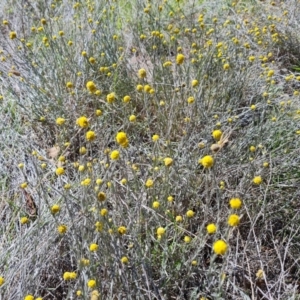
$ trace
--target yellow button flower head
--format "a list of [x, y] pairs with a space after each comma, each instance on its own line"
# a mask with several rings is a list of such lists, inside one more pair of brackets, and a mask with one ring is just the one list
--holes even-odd
[[145, 184], [146, 187], [149, 188], [153, 186], [154, 184], [153, 180], [151, 179], [147, 179], [146, 183]]
[[55, 214], [59, 212], [60, 210], [60, 206], [56, 204], [54, 204], [51, 208], [52, 215], [53, 214]]
[[206, 228], [208, 233], [210, 234], [214, 234], [216, 232], [217, 228], [215, 224], [211, 223], [212, 224], [208, 224]]
[[124, 226], [120, 226], [118, 229], [118, 233], [121, 235], [122, 235], [126, 234], [127, 230], [128, 229]]
[[157, 228], [157, 232], [156, 230], [157, 236], [159, 236], [160, 237], [164, 235], [165, 233], [165, 229], [162, 227]]
[[56, 124], [60, 126], [64, 124], [65, 123], [65, 119], [60, 117], [59, 116], [56, 120]]
[[176, 63], [179, 65], [183, 63], [185, 58], [185, 56], [184, 55], [180, 53], [180, 54], [177, 55], [176, 59]]
[[152, 139], [155, 143], [158, 139], [159, 141], [159, 135], [155, 134], [152, 136]]
[[138, 76], [141, 78], [145, 78], [147, 75], [146, 70], [142, 68], [142, 70], [141, 68], [138, 72]]
[[65, 272], [64, 271], [63, 278], [65, 281], [69, 280], [73, 280], [77, 278], [77, 273], [75, 272]]
[[184, 239], [185, 244], [186, 243], [190, 243], [192, 239], [191, 238], [190, 236], [185, 236]]
[[262, 183], [262, 177], [260, 176], [255, 176], [252, 181], [254, 184], [259, 185]]
[[81, 180], [81, 185], [84, 186], [89, 186], [91, 182], [91, 179], [89, 178], [84, 179], [82, 182]]
[[160, 207], [160, 203], [158, 201], [154, 201], [152, 204], [152, 206], [154, 209], [158, 209]]
[[71, 82], [67, 82], [66, 85], [67, 88], [73, 88], [73, 83]]
[[234, 198], [230, 199], [229, 203], [231, 208], [234, 209], [240, 209], [242, 205], [242, 203], [241, 199], [237, 198]]
[[20, 223], [23, 225], [28, 223], [29, 221], [30, 220], [26, 217], [22, 217], [20, 220]]
[[93, 131], [89, 131], [87, 132], [86, 133], [86, 137], [87, 141], [91, 141], [95, 140], [96, 136], [95, 132]]
[[10, 39], [15, 39], [17, 37], [17, 33], [15, 31], [11, 31], [9, 34]]
[[5, 282], [5, 281], [4, 277], [0, 276], [0, 286], [2, 286]]
[[88, 81], [86, 85], [86, 88], [92, 93], [94, 93], [97, 89], [95, 83], [92, 81]]
[[104, 217], [105, 216], [107, 216], [108, 212], [109, 211], [105, 208], [103, 208], [102, 210], [101, 208], [100, 215]]
[[136, 120], [136, 116], [134, 115], [130, 115], [129, 120], [131, 122], [135, 122]]
[[118, 144], [125, 148], [126, 147], [128, 146], [129, 142], [127, 138], [127, 136], [125, 132], [118, 132], [116, 136], [116, 140]]
[[129, 260], [128, 261], [128, 257], [124, 256], [121, 258], [121, 262], [124, 264], [128, 264]]
[[226, 70], [228, 70], [230, 67], [231, 66], [227, 63], [223, 65], [223, 69]]
[[89, 125], [88, 119], [84, 116], [79, 117], [76, 121], [76, 123], [79, 127], [83, 128], [87, 128]]
[[173, 159], [169, 157], [166, 157], [164, 160], [164, 162], [165, 166], [169, 167], [170, 166], [173, 164]]
[[115, 93], [112, 93], [108, 94], [106, 98], [108, 103], [110, 104], [114, 102], [115, 100]]
[[112, 160], [116, 160], [119, 159], [120, 154], [118, 150], [113, 150], [110, 155], [110, 157]]
[[34, 300], [34, 296], [30, 295], [26, 295], [24, 298], [24, 300]]
[[217, 141], [219, 141], [221, 138], [223, 132], [220, 130], [214, 130], [212, 133], [213, 138]]
[[124, 95], [123, 102], [126, 103], [130, 102], [131, 99], [130, 96], [126, 95], [125, 97]]
[[97, 251], [99, 247], [96, 243], [92, 243], [92, 245], [91, 243], [89, 248], [91, 252], [93, 252]]
[[199, 84], [198, 80], [192, 80], [191, 84], [192, 86], [193, 87], [199, 86], [197, 85]]
[[220, 255], [224, 255], [226, 252], [228, 247], [226, 242], [222, 240], [217, 240], [213, 245], [213, 250], [215, 254]]
[[87, 286], [90, 288], [94, 288], [96, 285], [96, 281], [92, 279], [87, 282]]
[[234, 227], [239, 225], [240, 221], [240, 220], [239, 216], [235, 214], [231, 214], [228, 219], [228, 225]]
[[201, 160], [200, 158], [199, 162], [204, 168], [211, 168], [213, 166], [214, 162], [214, 158], [212, 156], [206, 155], [208, 156], [204, 156]]
[[64, 168], [60, 167], [59, 166], [56, 170], [56, 174], [57, 176], [61, 176], [61, 175], [65, 174], [65, 172]]
[[190, 218], [194, 217], [195, 213], [193, 210], [189, 210], [186, 212], [186, 216], [189, 218]]
[[20, 187], [24, 189], [29, 185], [25, 182], [21, 184], [20, 183]]
[[60, 225], [59, 225], [57, 229], [60, 234], [62, 234], [66, 233], [67, 229], [67, 226], [63, 224], [62, 224]]

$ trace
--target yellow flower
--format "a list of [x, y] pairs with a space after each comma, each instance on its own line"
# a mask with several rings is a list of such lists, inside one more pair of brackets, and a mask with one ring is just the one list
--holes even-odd
[[56, 120], [56, 124], [61, 126], [62, 125], [65, 123], [65, 119], [60, 117], [59, 116]]
[[186, 243], [190, 243], [191, 241], [191, 237], [189, 236], [185, 236], [184, 239], [185, 244]]
[[191, 82], [192, 87], [194, 87], [198, 86], [199, 83], [198, 80], [192, 80], [192, 84]]
[[29, 221], [30, 220], [26, 217], [22, 217], [20, 220], [20, 223], [23, 225], [28, 223]]
[[187, 100], [188, 103], [190, 104], [194, 103], [195, 99], [194, 97], [190, 96]]
[[182, 222], [183, 220], [182, 216], [178, 215], [177, 217], [176, 215], [175, 221], [178, 222]]
[[138, 92], [142, 92], [143, 90], [143, 85], [139, 84], [136, 86], [136, 89]]
[[96, 136], [95, 132], [93, 131], [89, 131], [86, 133], [86, 137], [87, 141], [91, 141], [95, 140]]
[[210, 234], [214, 234], [216, 232], [217, 228], [215, 224], [211, 223], [212, 224], [208, 224], [206, 228], [208, 233]]
[[255, 110], [256, 108], [256, 104], [255, 106], [254, 104], [250, 106], [251, 111], [252, 110]]
[[169, 157], [168, 157], [164, 159], [164, 162], [165, 166], [169, 167], [170, 166], [173, 164], [173, 159]]
[[193, 210], [189, 210], [186, 212], [186, 216], [189, 218], [190, 218], [194, 217], [195, 213]]
[[84, 186], [89, 186], [91, 182], [91, 179], [89, 178], [84, 179], [82, 182], [81, 180], [81, 185]]
[[153, 186], [154, 184], [153, 180], [151, 179], [147, 179], [146, 183], [145, 184], [146, 187], [149, 188]]
[[267, 75], [268, 77], [272, 77], [274, 74], [274, 70], [269, 70]]
[[11, 31], [9, 34], [10, 39], [15, 39], [17, 37], [17, 33], [15, 31]]
[[219, 141], [220, 140], [222, 135], [222, 131], [220, 130], [214, 130], [212, 133], [213, 138], [217, 141]]
[[79, 117], [76, 121], [76, 123], [79, 127], [83, 128], [87, 128], [89, 125], [88, 119], [84, 116]]
[[212, 156], [206, 155], [208, 156], [205, 156], [201, 159], [199, 161], [200, 165], [201, 163], [204, 168], [209, 168], [213, 166], [214, 162], [214, 160]]
[[121, 262], [124, 264], [128, 264], [129, 260], [128, 261], [128, 257], [124, 256], [121, 258]]
[[223, 65], [223, 69], [226, 70], [228, 70], [230, 67], [231, 66], [227, 63]]
[[155, 209], [158, 209], [160, 205], [161, 204], [157, 201], [155, 201], [152, 203], [152, 207]]
[[73, 88], [73, 83], [71, 82], [67, 82], [66, 85], [67, 88]]
[[102, 210], [101, 208], [100, 215], [104, 217], [105, 216], [108, 214], [108, 210], [105, 208], [103, 208]]
[[4, 277], [0, 276], [0, 286], [2, 286], [5, 282], [5, 281]]
[[63, 224], [62, 224], [60, 225], [59, 225], [57, 229], [60, 234], [62, 234], [66, 233], [67, 229], [67, 226]]
[[256, 61], [255, 60], [255, 56], [249, 56], [249, 58], [248, 58], [250, 62]]
[[103, 200], [104, 202], [106, 198], [106, 194], [103, 192], [99, 192], [97, 196], [98, 200], [102, 202]]
[[110, 155], [110, 157], [112, 160], [116, 160], [119, 159], [120, 154], [118, 150], [113, 150]]
[[87, 150], [85, 147], [81, 147], [79, 150], [79, 153], [83, 155], [86, 154]]
[[255, 176], [252, 181], [254, 184], [259, 185], [262, 183], [262, 177], [260, 176]]
[[92, 279], [93, 280], [89, 280], [87, 283], [88, 287], [90, 288], [94, 288], [96, 285], [96, 281]]
[[98, 222], [95, 223], [96, 231], [101, 232], [103, 229], [103, 223], [102, 223], [98, 221]]
[[60, 206], [56, 204], [54, 204], [51, 208], [52, 215], [53, 214], [55, 214], [59, 212], [60, 210]]
[[101, 116], [102, 115], [102, 111], [99, 109], [97, 109], [95, 113], [97, 117], [98, 116]]
[[239, 216], [235, 214], [231, 214], [228, 219], [228, 225], [234, 227], [239, 225], [240, 221], [240, 220]]
[[256, 277], [259, 279], [263, 279], [264, 277], [264, 271], [261, 269], [259, 269], [256, 274]]
[[267, 168], [268, 166], [269, 168], [269, 163], [268, 162], [264, 162], [263, 165], [263, 166]]
[[124, 226], [120, 226], [118, 229], [118, 233], [122, 235], [126, 234], [127, 230], [128, 229]]
[[108, 94], [106, 98], [108, 103], [110, 103], [110, 104], [114, 102], [115, 100], [115, 93], [111, 93], [109, 94]]
[[127, 136], [125, 132], [118, 132], [116, 136], [116, 139], [117, 143], [123, 147], [127, 147], [129, 142], [128, 141]]
[[97, 89], [95, 83], [92, 81], [88, 81], [86, 85], [86, 88], [92, 93], [94, 93]]
[[213, 252], [214, 250], [215, 254], [220, 255], [224, 255], [226, 253], [227, 249], [228, 248], [227, 243], [222, 240], [220, 240], [216, 241], [213, 245]]
[[34, 300], [34, 296], [30, 295], [26, 295], [24, 298], [24, 300]]
[[89, 250], [92, 252], [96, 252], [97, 251], [99, 247], [96, 243], [91, 243], [93, 244], [90, 244]]
[[242, 204], [242, 201], [238, 198], [233, 198], [231, 199], [230, 199], [229, 203], [231, 208], [234, 209], [240, 209]]
[[180, 54], [177, 55], [176, 59], [176, 63], [179, 65], [183, 63], [185, 58], [185, 56], [184, 55], [180, 53]]
[[97, 61], [96, 60], [94, 57], [90, 57], [89, 60], [90, 63], [93, 64]]
[[152, 136], [152, 140], [155, 142], [159, 139], [159, 135], [155, 134]]
[[249, 152], [255, 152], [256, 151], [256, 147], [254, 146], [250, 146], [249, 150], [251, 151]]
[[56, 170], [56, 174], [57, 176], [61, 176], [61, 175], [65, 174], [65, 172], [64, 168], [60, 167], [59, 166]]
[[165, 233], [165, 229], [163, 227], [159, 227], [159, 229], [158, 227], [156, 232], [158, 237], [160, 237], [164, 235]]
[[141, 78], [145, 78], [147, 75], [146, 70], [142, 68], [142, 70], [141, 68], [138, 72], [138, 76]]
[[25, 182], [21, 184], [20, 183], [20, 187], [24, 189], [29, 185]]
[[77, 273], [75, 272], [65, 272], [64, 271], [63, 278], [65, 281], [69, 280], [73, 280], [77, 278]]
[[131, 99], [130, 96], [126, 95], [125, 97], [124, 95], [123, 102], [126, 103], [130, 102]]
[[134, 115], [130, 115], [129, 120], [131, 122], [135, 122], [136, 120], [136, 116]]

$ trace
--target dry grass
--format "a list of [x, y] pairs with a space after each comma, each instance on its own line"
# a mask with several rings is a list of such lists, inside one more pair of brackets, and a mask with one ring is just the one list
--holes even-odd
[[[0, 3], [1, 34], [0, 131], [2, 141], [0, 149], [1, 224], [0, 271], [1, 299], [159, 299], [299, 299], [299, 189], [300, 109], [299, 2], [241, 2], [145, 1], [128, 2], [86, 1], [20, 1], [7, 0]], [[223, 256], [212, 249], [217, 239], [225, 241], [228, 247]], [[199, 160], [207, 155], [213, 156], [214, 164], [211, 168], [204, 168]], [[116, 134], [121, 131], [127, 133], [128, 148], [116, 141]], [[241, 209], [230, 208], [229, 200], [233, 198], [242, 199]], [[229, 226], [228, 217], [237, 213], [240, 223], [236, 226]], [[82, 115], [87, 117], [89, 125], [84, 127], [75, 123]], [[206, 226], [212, 223], [217, 226], [216, 234], [208, 234]], [[99, 92], [89, 91], [85, 84], [92, 80]], [[211, 133], [216, 130], [222, 130], [221, 141], [215, 140]], [[97, 136], [89, 142], [85, 134], [92, 130]], [[112, 160], [112, 150], [119, 150], [120, 159]], [[147, 76], [140, 79], [138, 71], [145, 68]], [[98, 251], [90, 251], [90, 244], [98, 244]], [[161, 226], [166, 231], [161, 237], [156, 232]], [[255, 185], [253, 179], [259, 175], [263, 181]], [[66, 272], [74, 272], [74, 279], [66, 278]], [[107, 96], [112, 93], [116, 96], [111, 104]], [[147, 179], [153, 179], [153, 186], [146, 187]], [[172, 158], [171, 166], [166, 166], [165, 158]], [[66, 225], [66, 232], [58, 233], [61, 225]], [[57, 176], [58, 168], [64, 168], [64, 174]], [[184, 54], [184, 61], [179, 63], [178, 54]], [[107, 196], [98, 201], [100, 191]], [[119, 226], [126, 226], [126, 233], [122, 233]], [[57, 125], [58, 118], [63, 118], [65, 122]], [[53, 205], [58, 205], [59, 211], [54, 213]], [[129, 103], [123, 100], [126, 95], [130, 96]], [[193, 211], [195, 215], [188, 217], [187, 211]], [[79, 153], [84, 146], [87, 153]], [[153, 142], [154, 134], [160, 137]]]

